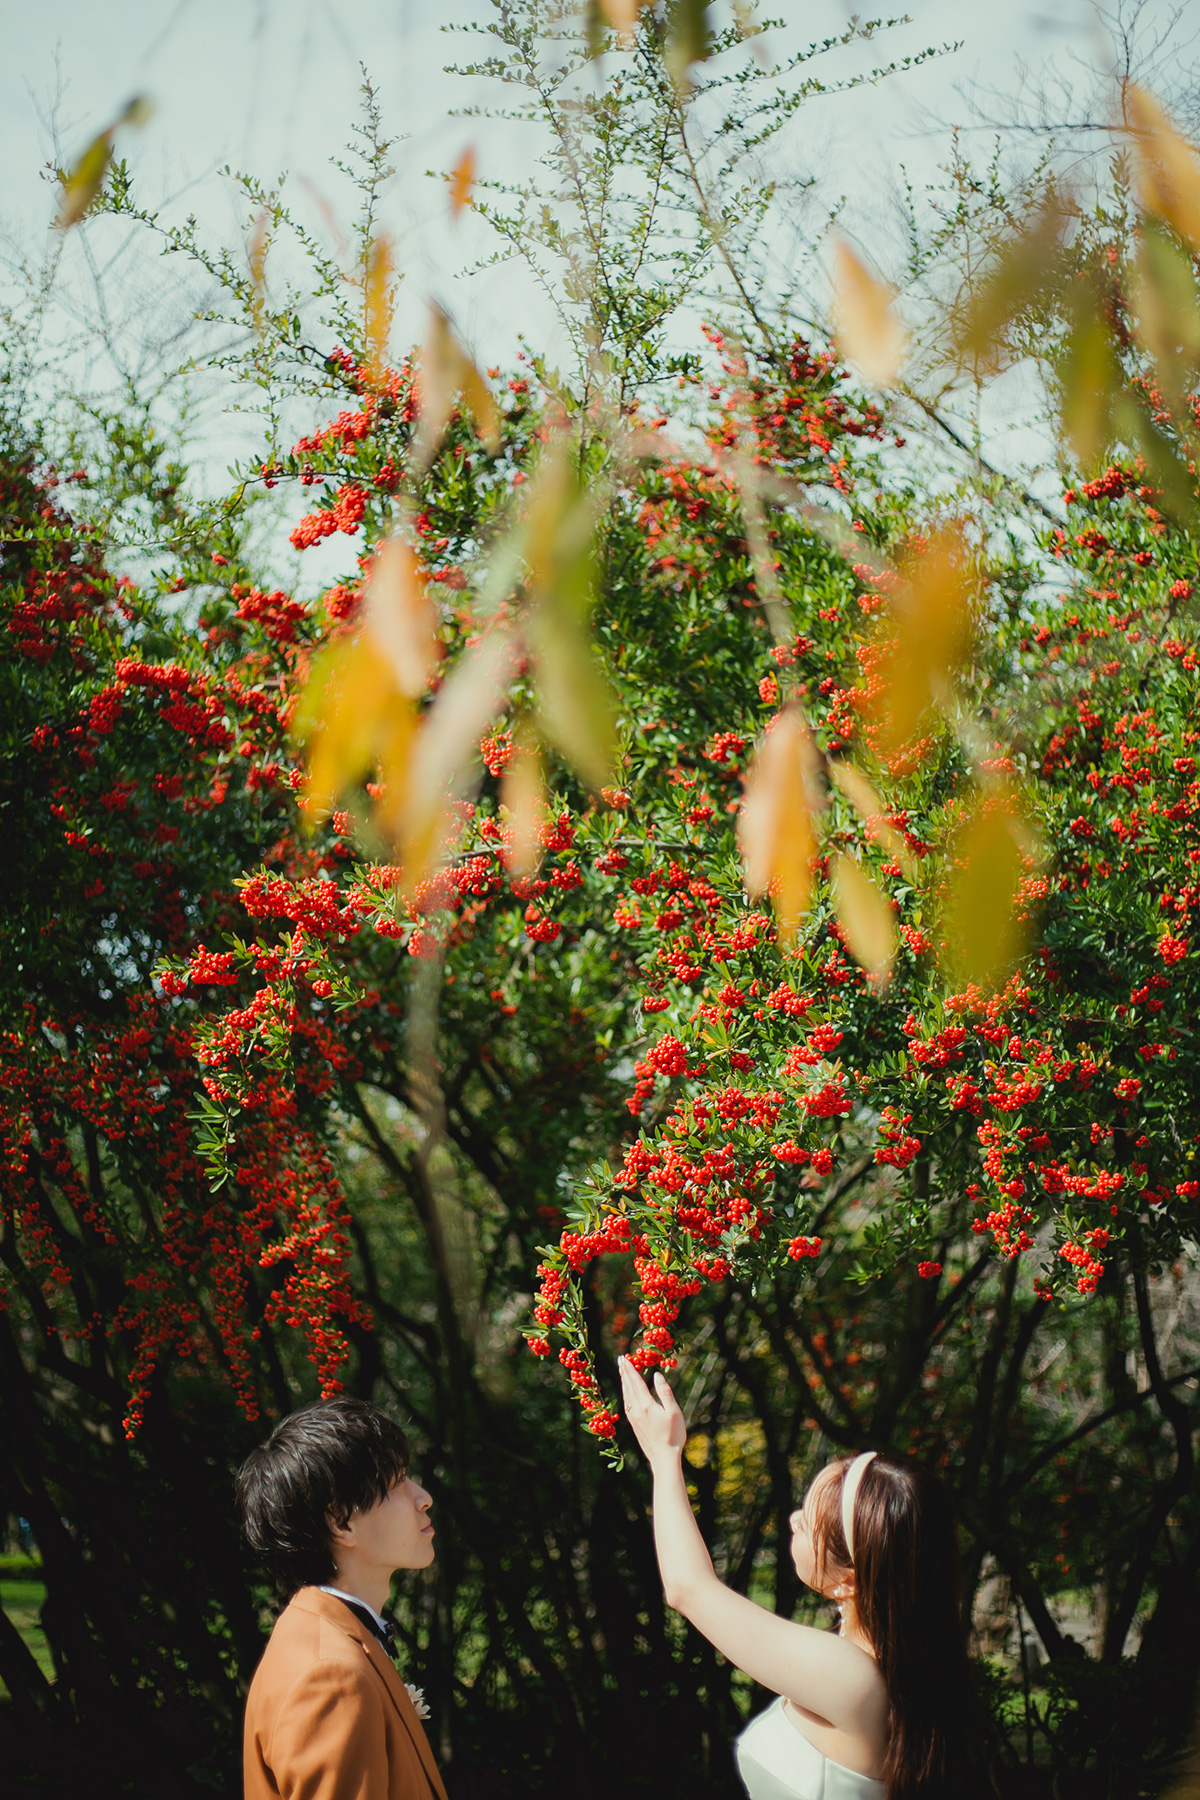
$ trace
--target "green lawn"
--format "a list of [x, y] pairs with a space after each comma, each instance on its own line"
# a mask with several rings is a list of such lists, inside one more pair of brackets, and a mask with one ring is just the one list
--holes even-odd
[[[5, 1566], [0, 1572], [0, 1605], [15, 1625], [43, 1671], [49, 1679], [54, 1679], [54, 1669], [47, 1642], [40, 1624], [40, 1610], [45, 1598], [45, 1585], [36, 1575], [36, 1565], [19, 1572], [11, 1570], [11, 1559], [5, 1559]], [[0, 1696], [8, 1698], [7, 1690], [0, 1681]]]

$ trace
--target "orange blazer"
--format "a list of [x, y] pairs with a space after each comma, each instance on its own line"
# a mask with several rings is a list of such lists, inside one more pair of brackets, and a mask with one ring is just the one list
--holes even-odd
[[299, 1589], [278, 1619], [248, 1692], [244, 1735], [245, 1800], [430, 1800], [447, 1798], [421, 1722], [394, 1665], [376, 1638], [340, 1600], [313, 1587]]

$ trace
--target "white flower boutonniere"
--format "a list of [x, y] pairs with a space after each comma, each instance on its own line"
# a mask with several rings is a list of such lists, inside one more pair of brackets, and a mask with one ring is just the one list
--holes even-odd
[[404, 1686], [419, 1719], [423, 1721], [430, 1720], [430, 1711], [421, 1688], [411, 1683], [405, 1682]]

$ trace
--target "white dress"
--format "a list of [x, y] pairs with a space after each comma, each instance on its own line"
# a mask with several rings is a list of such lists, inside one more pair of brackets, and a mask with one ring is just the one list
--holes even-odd
[[738, 1768], [750, 1800], [887, 1800], [885, 1783], [851, 1770], [825, 1756], [786, 1716], [782, 1696], [751, 1722], [736, 1741], [735, 1751]]

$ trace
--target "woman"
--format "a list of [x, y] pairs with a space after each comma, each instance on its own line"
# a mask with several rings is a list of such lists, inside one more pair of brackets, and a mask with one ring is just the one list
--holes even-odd
[[681, 1467], [686, 1425], [666, 1379], [656, 1373], [656, 1399], [630, 1361], [620, 1361], [626, 1415], [652, 1469], [655, 1544], [666, 1598], [736, 1666], [781, 1697], [738, 1740], [736, 1760], [752, 1800], [961, 1800], [969, 1682], [957, 1597], [957, 1552], [949, 1506], [939, 1485], [915, 1465], [873, 1452], [833, 1462], [818, 1474], [791, 1520], [793, 1560], [801, 1582], [839, 1606], [839, 1634], [787, 1621], [726, 1587], [717, 1577], [694, 1519]]

